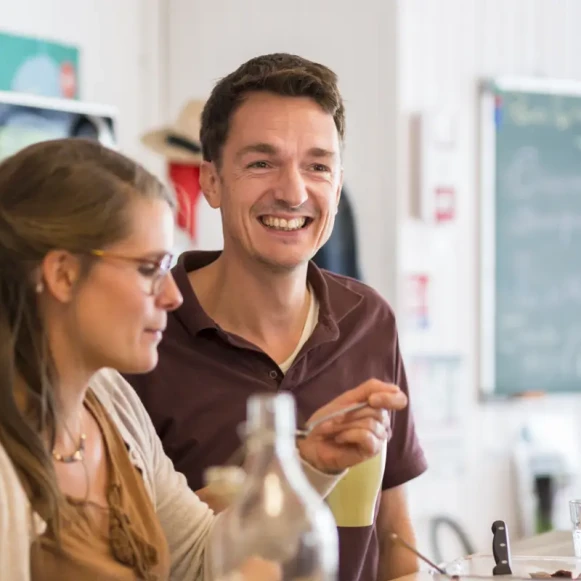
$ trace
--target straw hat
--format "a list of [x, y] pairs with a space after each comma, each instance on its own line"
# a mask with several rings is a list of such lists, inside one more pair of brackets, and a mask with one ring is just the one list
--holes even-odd
[[169, 161], [184, 163], [199, 164], [203, 161], [200, 138], [201, 115], [205, 102], [200, 100], [191, 100], [183, 107], [175, 123], [170, 126], [163, 127], [146, 133], [141, 138], [142, 143], [149, 148], [165, 157]]

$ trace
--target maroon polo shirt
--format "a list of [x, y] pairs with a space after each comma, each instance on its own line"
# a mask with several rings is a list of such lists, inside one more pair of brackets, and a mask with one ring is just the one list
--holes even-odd
[[[242, 338], [226, 333], [203, 311], [189, 282], [187, 273], [209, 264], [219, 256], [218, 252], [191, 251], [182, 255], [172, 272], [184, 299], [183, 305], [169, 316], [168, 326], [159, 348], [159, 365], [147, 375], [128, 376], [148, 411], [166, 452], [194, 490], [204, 487], [203, 474], [207, 467], [224, 463], [240, 445], [236, 427], [245, 420], [247, 399], [254, 393], [288, 391], [296, 398], [298, 422], [302, 424], [319, 408], [342, 393], [371, 378], [396, 383], [407, 395], [408, 387], [399, 347], [394, 314], [388, 305], [375, 291], [358, 281], [321, 270], [311, 263], [308, 272], [308, 279], [320, 303], [319, 322], [285, 376], [268, 355]], [[384, 490], [403, 484], [423, 473], [427, 467], [424, 455], [417, 438], [409, 405], [405, 410], [390, 413], [393, 436], [388, 445], [383, 485]], [[375, 581], [379, 552], [376, 525], [368, 527], [339, 527], [340, 581]]]

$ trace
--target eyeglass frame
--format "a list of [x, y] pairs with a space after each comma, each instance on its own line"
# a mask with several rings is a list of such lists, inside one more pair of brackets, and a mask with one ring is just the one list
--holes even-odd
[[[174, 256], [172, 253], [166, 253], [161, 259], [157, 260], [149, 258], [142, 258], [124, 255], [99, 249], [95, 249], [89, 252], [93, 256], [100, 258], [112, 258], [140, 265], [156, 266], [157, 272], [151, 276], [151, 289], [148, 296], [159, 296], [163, 288], [163, 284], [171, 270], [171, 266]], [[147, 275], [140, 273], [146, 279]]]

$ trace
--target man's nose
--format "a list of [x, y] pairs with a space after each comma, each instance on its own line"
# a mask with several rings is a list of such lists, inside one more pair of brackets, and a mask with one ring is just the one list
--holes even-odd
[[288, 167], [282, 173], [279, 186], [276, 190], [276, 198], [292, 208], [301, 206], [308, 198], [308, 194], [304, 178], [298, 167]]

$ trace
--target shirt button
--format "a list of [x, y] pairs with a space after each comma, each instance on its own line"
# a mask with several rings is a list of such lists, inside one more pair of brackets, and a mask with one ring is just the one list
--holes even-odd
[[270, 378], [274, 380], [275, 379], [278, 377], [278, 374], [276, 370], [271, 370], [269, 373]]

